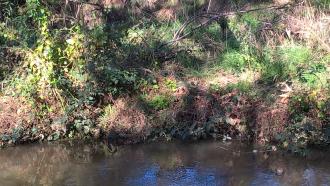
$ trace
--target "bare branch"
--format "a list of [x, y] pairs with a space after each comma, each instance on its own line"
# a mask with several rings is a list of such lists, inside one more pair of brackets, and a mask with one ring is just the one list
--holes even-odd
[[[291, 4], [286, 4], [282, 6], [273, 6], [258, 8], [247, 10], [243, 10], [231, 12], [224, 13], [208, 12], [202, 13], [194, 16], [190, 18], [186, 21], [183, 24], [176, 32], [172, 40], [166, 43], [165, 43], [158, 48], [160, 48], [170, 44], [176, 43], [176, 42], [185, 38], [192, 34], [194, 31], [202, 27], [211, 23], [212, 21], [217, 20], [223, 17], [239, 14], [265, 10], [280, 9], [288, 8], [289, 7], [293, 5]], [[207, 18], [208, 20], [202, 23], [191, 29], [191, 31], [187, 33], [182, 35], [182, 34], [186, 28], [200, 18]]]

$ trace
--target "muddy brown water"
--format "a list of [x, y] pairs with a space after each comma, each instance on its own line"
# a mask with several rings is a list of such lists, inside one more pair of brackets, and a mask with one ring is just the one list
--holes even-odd
[[[330, 156], [325, 153], [317, 153], [307, 158], [297, 157], [290, 155], [276, 154], [266, 155], [260, 152], [253, 154], [253, 147], [235, 142], [228, 143], [209, 141], [205, 142], [191, 143], [175, 142], [167, 143], [161, 142], [120, 147], [115, 155], [108, 152], [107, 146], [100, 144], [73, 143], [24, 145], [0, 150], [0, 185], [9, 186], [24, 185], [59, 185], [76, 186], [111, 185], [115, 186], [120, 185], [144, 186], [163, 185], [177, 186], [184, 185], [194, 186], [201, 185], [205, 186], [222, 185], [265, 185], [269, 186], [276, 185], [330, 185]], [[282, 175], [277, 174], [283, 171]]]

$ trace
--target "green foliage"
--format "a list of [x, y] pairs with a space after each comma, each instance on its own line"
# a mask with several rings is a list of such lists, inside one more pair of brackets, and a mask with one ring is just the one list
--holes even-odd
[[166, 79], [165, 82], [165, 86], [172, 91], [176, 91], [177, 87], [177, 85], [176, 81], [175, 81], [171, 79]]
[[[323, 125], [328, 122], [329, 117], [328, 113], [329, 103], [326, 99], [324, 100], [317, 98], [315, 93], [311, 94], [303, 93], [302, 94], [293, 96], [290, 101], [289, 105], [290, 119], [291, 123], [287, 126], [284, 131], [276, 136], [276, 139], [281, 142], [281, 146], [295, 153], [304, 154], [307, 148], [314, 145], [328, 144], [330, 141], [328, 129], [329, 129], [328, 125]], [[313, 116], [313, 114], [317, 114], [317, 116]]]
[[307, 148], [311, 145], [316, 145], [322, 143], [324, 139], [324, 136], [321, 130], [314, 127], [312, 123], [306, 122], [301, 122], [303, 123], [294, 124], [287, 127], [285, 132], [276, 136], [276, 139], [281, 142], [281, 146], [286, 149], [294, 153], [296, 153], [304, 155], [306, 152]]
[[249, 26], [252, 31], [255, 32], [257, 30], [261, 23], [260, 19], [258, 19], [258, 17], [253, 13], [246, 13], [248, 14], [244, 14], [240, 19], [240, 21], [244, 23], [248, 26]]
[[280, 47], [277, 54], [279, 56], [279, 60], [284, 63], [288, 64], [289, 69], [293, 71], [297, 65], [304, 65], [309, 63], [311, 58], [311, 54], [310, 49], [302, 45], [296, 44], [289, 44]]
[[176, 55], [176, 61], [181, 64], [186, 68], [190, 69], [191, 70], [200, 70], [202, 65], [200, 60], [193, 55], [185, 51], [181, 52]]
[[315, 63], [305, 69], [301, 70], [299, 73], [299, 80], [304, 83], [305, 83], [310, 87], [315, 87], [313, 88], [320, 87], [321, 87], [327, 83], [327, 75], [326, 66], [323, 64], [317, 64]]
[[155, 95], [157, 96], [153, 96], [151, 99], [147, 100], [148, 105], [154, 109], [157, 110], [162, 110], [166, 109], [170, 106], [171, 102], [171, 98], [169, 96], [163, 95]]
[[[168, 71], [174, 69], [174, 77], [184, 81], [193, 80], [191, 84], [196, 89], [205, 90], [205, 80], [218, 73], [219, 69], [241, 75], [246, 72], [261, 73], [261, 80], [272, 85], [276, 82], [288, 80], [313, 89], [324, 90], [329, 86], [328, 79], [329, 57], [322, 57], [324, 51], [320, 52], [306, 46], [302, 40], [296, 42], [293, 34], [289, 41], [277, 41], [277, 31], [282, 25], [278, 23], [276, 10], [252, 12], [225, 17], [199, 29], [192, 29], [199, 24], [199, 20], [185, 27], [184, 33], [194, 32], [187, 37], [174, 43], [170, 42], [173, 38], [173, 34], [182, 26], [189, 16], [196, 14], [197, 10], [209, 2], [203, 0], [183, 1], [177, 6], [178, 1], [167, 1], [163, 4], [159, 2], [155, 7], [147, 6], [149, 2], [138, 0], [139, 4], [157, 11], [163, 8], [173, 8], [178, 19], [169, 21], [157, 20], [157, 16], [150, 16], [144, 11], [140, 14], [135, 9], [122, 12], [106, 7], [106, 23], [87, 28], [82, 22], [87, 20], [81, 18], [88, 15], [79, 15], [68, 10], [81, 3], [72, 0], [64, 10], [64, 1], [56, 1], [28, 0], [0, 1], [0, 79], [5, 87], [2, 93], [23, 97], [30, 102], [37, 111], [36, 118], [39, 122], [48, 121], [44, 126], [60, 123], [67, 127], [66, 133], [55, 130], [44, 134], [50, 140], [56, 140], [66, 135], [70, 137], [90, 135], [95, 125], [95, 118], [99, 118], [101, 125], [107, 125], [109, 120], [116, 115], [116, 109], [108, 103], [123, 95], [133, 97], [142, 92], [146, 94], [142, 99], [152, 114], [171, 111], [181, 105], [175, 105], [172, 95], [178, 88], [177, 79], [166, 78], [162, 85], [157, 83], [157, 79], [164, 79], [156, 72], [164, 70]], [[285, 135], [281, 137], [283, 143], [296, 143], [303, 146], [313, 141], [320, 132], [319, 128], [311, 128], [308, 122], [303, 123], [312, 110], [316, 110], [318, 119], [325, 123], [328, 119], [326, 102], [294, 97], [290, 104], [291, 123]], [[239, 93], [231, 101], [238, 101], [242, 93], [256, 99], [260, 98], [254, 90], [259, 84], [254, 84], [244, 80], [221, 89], [220, 84], [210, 84], [208, 88], [212, 94], [228, 93], [234, 91]], [[175, 131], [185, 136], [189, 134], [199, 138], [208, 134], [204, 128], [199, 126], [188, 132], [179, 129]], [[21, 139], [21, 132], [13, 131], [13, 136], [3, 136], [14, 141]], [[237, 6], [245, 5], [247, 1], [236, 0], [227, 3]], [[328, 4], [328, 0], [313, 1], [319, 6]], [[225, 35], [222, 27], [224, 23], [228, 28]], [[262, 37], [268, 33], [274, 40]], [[15, 65], [10, 55], [16, 57]], [[253, 2], [250, 6], [259, 6]], [[111, 21], [116, 18], [121, 21]]]
[[205, 0], [187, 0], [189, 1], [185, 1], [184, 4], [183, 8], [183, 12], [187, 14], [191, 14], [195, 13], [195, 11], [201, 8], [207, 1]]
[[22, 137], [23, 136], [23, 132], [24, 132], [22, 127], [21, 126], [17, 126], [19, 127], [16, 127], [12, 129], [12, 133], [8, 135], [9, 134], [1, 134], [0, 136], [0, 140], [4, 141], [8, 141], [8, 142], [16, 144], [14, 143], [18, 142]]
[[319, 8], [323, 8], [326, 9], [330, 8], [330, 0], [314, 0], [310, 2], [315, 6]]
[[234, 90], [239, 90], [239, 92], [246, 93], [250, 93], [253, 87], [252, 87], [251, 83], [244, 81], [240, 81], [237, 83], [235, 83], [227, 85], [225, 92], [232, 92]]
[[135, 73], [123, 70], [121, 70], [109, 67], [109, 68], [104, 69], [101, 74], [102, 82], [103, 82], [107, 92], [109, 92], [115, 95], [131, 90], [132, 91], [137, 90], [139, 87], [139, 79], [137, 75]]
[[115, 109], [113, 105], [109, 105], [105, 107], [103, 111], [103, 114], [100, 116], [99, 121], [102, 127], [106, 127], [106, 126], [110, 119], [115, 119], [114, 117], [116, 116], [117, 112], [116, 107]]
[[276, 82], [283, 81], [289, 78], [289, 73], [287, 68], [286, 65], [280, 62], [273, 62], [271, 63], [265, 64], [263, 68], [262, 76], [262, 80], [268, 82]]
[[309, 112], [316, 112], [317, 114], [318, 119], [322, 121], [327, 121], [328, 119], [328, 114], [327, 110], [329, 106], [329, 101], [326, 99], [319, 99], [317, 96], [318, 92], [314, 91], [311, 93], [307, 93], [307, 92], [296, 95], [292, 97], [289, 104], [290, 108], [289, 110], [291, 115], [291, 118], [294, 123], [301, 122]]
[[215, 93], [220, 91], [221, 90], [221, 86], [218, 84], [210, 84], [209, 86], [209, 90], [211, 93]]
[[209, 43], [210, 42], [221, 42], [222, 37], [221, 36], [225, 33], [221, 33], [221, 28], [219, 23], [215, 22], [206, 27], [199, 30], [195, 31], [193, 37], [195, 38], [196, 42], [203, 42], [203, 40], [207, 39]]
[[236, 72], [242, 72], [246, 69], [253, 69], [258, 68], [259, 65], [258, 64], [255, 58], [252, 56], [243, 52], [234, 50], [231, 50], [227, 52], [220, 56], [218, 64], [221, 68], [222, 67], [227, 70], [232, 70]]
[[[264, 51], [267, 53], [263, 55], [264, 60], [263, 61], [262, 79], [267, 82], [272, 82], [283, 81], [289, 79], [299, 78], [299, 74], [301, 80], [307, 82], [306, 80], [312, 76], [308, 76], [308, 72], [313, 72], [308, 69], [311, 63], [312, 57], [310, 50], [305, 46], [292, 43], [293, 44], [286, 44], [281, 46], [276, 50], [271, 52], [269, 51]], [[312, 71], [318, 73], [323, 71], [317, 67], [320, 70]], [[310, 79], [311, 83], [316, 79]], [[303, 74], [305, 74], [305, 81], [303, 75]]]
[[81, 118], [83, 119], [76, 119], [74, 122], [73, 126], [78, 133], [81, 133], [85, 135], [90, 133], [90, 130], [94, 124], [93, 125], [93, 121], [90, 121], [92, 120], [85, 118]]
[[258, 71], [262, 66], [260, 62], [261, 60], [258, 54], [258, 50], [250, 43], [256, 43], [256, 32], [261, 23], [257, 16], [252, 13], [248, 13], [241, 16], [237, 16], [228, 20], [228, 25], [229, 29], [232, 33], [229, 36], [226, 41], [226, 48], [225, 53], [219, 55], [218, 61], [218, 65], [226, 70], [230, 70], [236, 72], [242, 72], [246, 69]]

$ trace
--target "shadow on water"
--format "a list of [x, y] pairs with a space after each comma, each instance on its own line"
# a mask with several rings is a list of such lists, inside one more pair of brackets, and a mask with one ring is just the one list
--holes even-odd
[[[85, 144], [68, 143], [44, 145], [29, 145], [4, 149], [0, 151], [0, 175], [1, 185], [118, 185], [266, 185], [313, 185], [322, 185], [330, 182], [330, 159], [324, 154], [318, 154], [308, 158], [301, 158], [279, 155], [273, 155], [267, 156], [261, 153], [252, 153], [253, 148], [236, 142], [228, 143], [218, 143], [205, 141], [198, 143], [157, 143], [126, 146], [120, 149], [114, 154], [110, 154], [102, 144], [89, 145]], [[276, 173], [278, 169], [282, 169], [284, 173], [280, 177]]]

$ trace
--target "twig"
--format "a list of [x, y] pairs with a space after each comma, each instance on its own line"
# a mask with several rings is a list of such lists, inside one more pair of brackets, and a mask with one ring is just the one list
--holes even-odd
[[82, 3], [78, 4], [80, 5], [76, 5], [78, 6], [77, 11], [75, 17], [77, 19], [78, 19], [78, 15], [79, 16], [82, 5]]
[[66, 28], [66, 10], [69, 2], [67, 1], [69, 0], [66, 0], [65, 3], [65, 5], [63, 11], [63, 23]]
[[212, 1], [212, 0], [209, 0], [208, 9], [207, 7], [207, 12], [208, 14]]
[[270, 152], [275, 151], [271, 149], [267, 150], [258, 150], [254, 149], [253, 151], [241, 151], [243, 152], [239, 151], [236, 151], [232, 149], [226, 148], [222, 146], [219, 145], [218, 148], [228, 151], [233, 152], [231, 153], [242, 154], [254, 154], [259, 152], [260, 153]]

